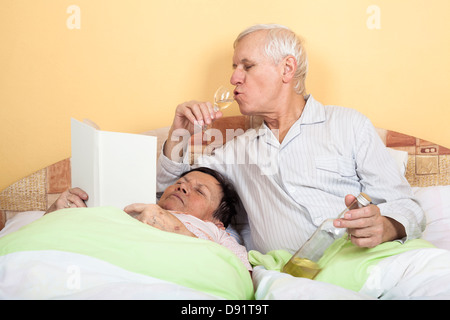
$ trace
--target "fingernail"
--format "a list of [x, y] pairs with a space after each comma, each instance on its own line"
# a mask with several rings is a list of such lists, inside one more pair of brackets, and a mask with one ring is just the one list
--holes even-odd
[[351, 219], [352, 215], [350, 213], [346, 213], [344, 216], [345, 219]]

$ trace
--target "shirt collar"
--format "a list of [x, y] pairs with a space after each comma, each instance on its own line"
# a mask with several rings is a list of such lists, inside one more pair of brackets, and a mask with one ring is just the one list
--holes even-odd
[[323, 122], [326, 120], [326, 115], [325, 110], [323, 105], [314, 99], [312, 95], [309, 95], [305, 96], [306, 103], [303, 111], [301, 116], [297, 122], [301, 125], [304, 124], [311, 124]]

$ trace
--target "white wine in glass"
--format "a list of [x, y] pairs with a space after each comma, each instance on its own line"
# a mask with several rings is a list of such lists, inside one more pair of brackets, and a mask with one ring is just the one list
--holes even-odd
[[[234, 95], [232, 90], [224, 86], [220, 86], [216, 91], [214, 95], [214, 104], [213, 108], [214, 112], [221, 111], [225, 109], [231, 105], [233, 103], [234, 99]], [[207, 125], [202, 126], [203, 130], [203, 131], [207, 130], [209, 126]]]
[[214, 111], [224, 110], [225, 109], [231, 105], [234, 100], [233, 94], [232, 90], [224, 86], [220, 86], [215, 93], [214, 98]]

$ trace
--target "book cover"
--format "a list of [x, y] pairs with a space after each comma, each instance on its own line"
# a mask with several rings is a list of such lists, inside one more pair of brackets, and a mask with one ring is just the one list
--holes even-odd
[[71, 118], [71, 146], [72, 150], [71, 163], [72, 187], [79, 187], [88, 193], [89, 199], [86, 203], [88, 207], [101, 206], [114, 206], [122, 209], [126, 206], [133, 203], [156, 203], [156, 177], [157, 137], [127, 133], [112, 132], [99, 130], [87, 124]]

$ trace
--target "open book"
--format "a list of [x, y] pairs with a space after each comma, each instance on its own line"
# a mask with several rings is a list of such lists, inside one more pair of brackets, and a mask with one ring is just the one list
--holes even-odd
[[72, 187], [79, 187], [88, 193], [89, 199], [86, 203], [88, 207], [101, 206], [114, 206], [122, 209], [127, 205], [134, 203], [156, 203], [156, 177], [157, 137], [135, 134], [101, 131], [87, 124], [71, 118], [71, 146], [72, 150], [71, 167]]

